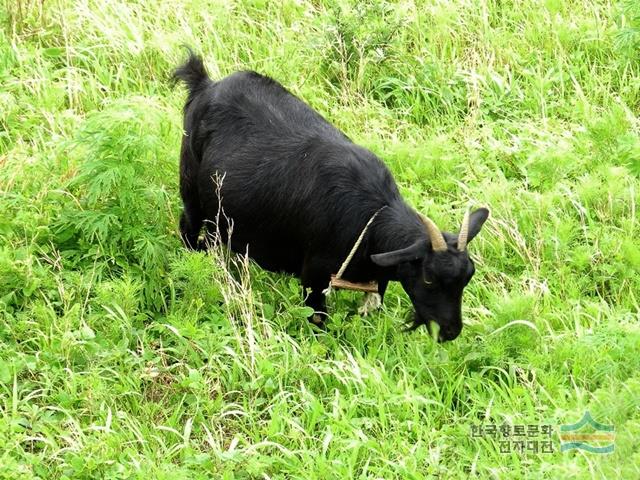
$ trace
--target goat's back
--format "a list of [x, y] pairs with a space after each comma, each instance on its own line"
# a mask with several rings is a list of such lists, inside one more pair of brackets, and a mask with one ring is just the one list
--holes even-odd
[[311, 251], [342, 259], [364, 225], [376, 210], [399, 196], [396, 185], [386, 166], [371, 152], [354, 144], [340, 131], [274, 80], [253, 72], [239, 72], [216, 82], [211, 81], [191, 98], [185, 108], [185, 129], [189, 139], [190, 155], [183, 155], [183, 162], [190, 161], [197, 172], [198, 194], [203, 211], [209, 220], [218, 212], [218, 193], [213, 179], [220, 179], [223, 213], [233, 221], [231, 243], [233, 250], [244, 251], [249, 244], [249, 254], [268, 269], [298, 272], [304, 255]]

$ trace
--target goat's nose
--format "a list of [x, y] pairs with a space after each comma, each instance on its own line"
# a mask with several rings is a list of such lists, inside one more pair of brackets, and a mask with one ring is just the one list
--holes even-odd
[[440, 329], [439, 336], [439, 340], [440, 342], [453, 340], [458, 337], [462, 329], [462, 325], [448, 325], [450, 326], [445, 326]]

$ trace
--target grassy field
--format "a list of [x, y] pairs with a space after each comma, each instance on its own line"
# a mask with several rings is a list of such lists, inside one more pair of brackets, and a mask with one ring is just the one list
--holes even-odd
[[[640, 3], [587, 0], [482, 0], [375, 2], [267, 1], [3, 0], [0, 19], [0, 478], [320, 479], [527, 478], [640, 478], [640, 263], [638, 213], [640, 177]], [[204, 54], [209, 71], [216, 79], [239, 69], [253, 69], [276, 78], [358, 142], [385, 159], [409, 202], [446, 229], [456, 230], [466, 206], [490, 205], [493, 215], [471, 248], [478, 270], [464, 296], [465, 329], [456, 341], [436, 345], [425, 331], [402, 332], [411, 305], [399, 285], [392, 285], [382, 311], [363, 319], [356, 313], [361, 296], [345, 291], [331, 296], [328, 331], [321, 333], [310, 328], [297, 279], [266, 272], [240, 258], [228, 258], [221, 249], [205, 255], [184, 251], [176, 233], [180, 207], [177, 171], [184, 90], [167, 82], [172, 69], [185, 58], [184, 43]], [[615, 426], [615, 451], [610, 454], [560, 450], [559, 425], [576, 423], [587, 410], [599, 422]], [[491, 425], [551, 427], [551, 452], [515, 451], [519, 437], [493, 438], [485, 431]], [[540, 449], [548, 435], [526, 428]]]

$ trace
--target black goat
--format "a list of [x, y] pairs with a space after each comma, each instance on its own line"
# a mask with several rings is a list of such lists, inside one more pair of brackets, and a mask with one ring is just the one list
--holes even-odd
[[[182, 142], [180, 172], [180, 189], [184, 207], [180, 222], [183, 241], [190, 248], [204, 248], [198, 240], [205, 219], [209, 231], [217, 229], [233, 251], [247, 254], [265, 269], [291, 273], [301, 278], [307, 305], [314, 308], [316, 321], [326, 314], [324, 290], [329, 285], [331, 274], [337, 272], [364, 230], [362, 241], [343, 274], [344, 279], [352, 282], [377, 281], [381, 298], [390, 280], [400, 281], [416, 310], [413, 327], [434, 321], [439, 324], [439, 340], [455, 339], [462, 329], [461, 308], [462, 292], [474, 273], [474, 266], [465, 247], [479, 232], [489, 213], [487, 209], [481, 208], [466, 216], [460, 234], [441, 233], [431, 220], [417, 213], [405, 203], [389, 170], [373, 153], [355, 144], [320, 115], [272, 79], [254, 72], [238, 72], [218, 81], [209, 79], [201, 58], [191, 53], [188, 61], [174, 72], [174, 78], [186, 82], [189, 92], [184, 111], [184, 136]], [[223, 178], [220, 186], [216, 187], [216, 178]], [[378, 211], [370, 226], [364, 228]]]

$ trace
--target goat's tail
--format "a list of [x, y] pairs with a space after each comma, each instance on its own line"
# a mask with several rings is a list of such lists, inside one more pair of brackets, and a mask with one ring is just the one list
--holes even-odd
[[187, 47], [189, 56], [186, 62], [174, 70], [172, 77], [174, 82], [183, 81], [188, 88], [190, 97], [194, 96], [210, 82], [210, 79], [208, 75], [201, 56], [195, 54], [191, 48]]

